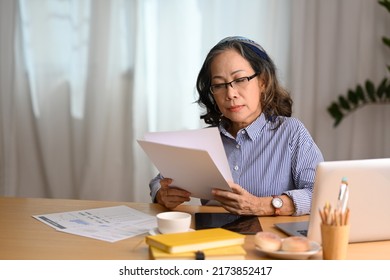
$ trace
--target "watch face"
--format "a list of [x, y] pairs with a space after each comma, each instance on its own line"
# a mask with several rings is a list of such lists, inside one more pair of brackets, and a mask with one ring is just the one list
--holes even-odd
[[283, 204], [283, 202], [281, 198], [277, 197], [272, 199], [272, 203], [273, 207], [277, 208], [281, 208]]

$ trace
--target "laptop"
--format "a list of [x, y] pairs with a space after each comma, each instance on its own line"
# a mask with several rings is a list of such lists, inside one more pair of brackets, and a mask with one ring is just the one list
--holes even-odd
[[308, 222], [275, 223], [275, 227], [289, 235], [302, 235], [321, 244], [321, 235], [320, 228], [321, 220], [318, 209], [322, 209], [328, 201], [334, 210], [336, 206], [342, 177], [347, 177], [349, 189], [349, 195], [348, 206], [350, 210], [350, 232], [349, 243], [371, 241], [390, 240], [390, 158], [382, 158], [380, 159], [348, 160], [342, 161], [327, 161], [319, 163], [317, 167], [312, 199], [311, 214]]

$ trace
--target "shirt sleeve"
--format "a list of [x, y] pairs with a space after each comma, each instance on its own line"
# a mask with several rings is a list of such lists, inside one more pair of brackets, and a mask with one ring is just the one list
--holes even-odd
[[305, 127], [299, 122], [297, 129], [293, 134], [290, 142], [291, 156], [291, 166], [295, 189], [284, 192], [287, 195], [292, 199], [295, 207], [295, 212], [292, 216], [296, 216], [310, 214], [312, 195], [315, 178], [315, 173], [318, 163], [324, 160], [321, 152]]
[[161, 174], [159, 174], [151, 180], [149, 184], [150, 192], [151, 199], [153, 203], [156, 202], [156, 197], [157, 193], [161, 187], [160, 182], [160, 180], [164, 178]]

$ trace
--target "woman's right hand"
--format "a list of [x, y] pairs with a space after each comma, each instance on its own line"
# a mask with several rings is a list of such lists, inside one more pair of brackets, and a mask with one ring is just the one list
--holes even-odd
[[183, 203], [183, 202], [190, 201], [190, 197], [191, 193], [182, 189], [176, 187], [172, 187], [168, 186], [173, 182], [173, 180], [169, 178], [165, 178], [160, 180], [161, 189], [157, 192], [156, 199], [157, 203], [158, 203], [164, 206], [169, 209], [172, 209]]

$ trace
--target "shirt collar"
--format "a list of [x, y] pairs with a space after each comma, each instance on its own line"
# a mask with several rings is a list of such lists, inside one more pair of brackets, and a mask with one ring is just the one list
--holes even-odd
[[264, 128], [267, 122], [267, 121], [264, 114], [262, 113], [257, 119], [248, 126], [245, 128], [244, 128], [246, 131], [251, 140], [254, 140], [260, 135]]
[[[249, 125], [246, 127], [240, 130], [241, 131], [245, 131], [251, 140], [255, 140], [261, 133], [263, 129], [268, 121], [266, 119], [264, 114], [262, 113], [258, 118]], [[220, 132], [227, 136], [231, 136], [231, 134], [226, 129], [229, 124], [226, 120], [222, 120], [219, 126]]]

